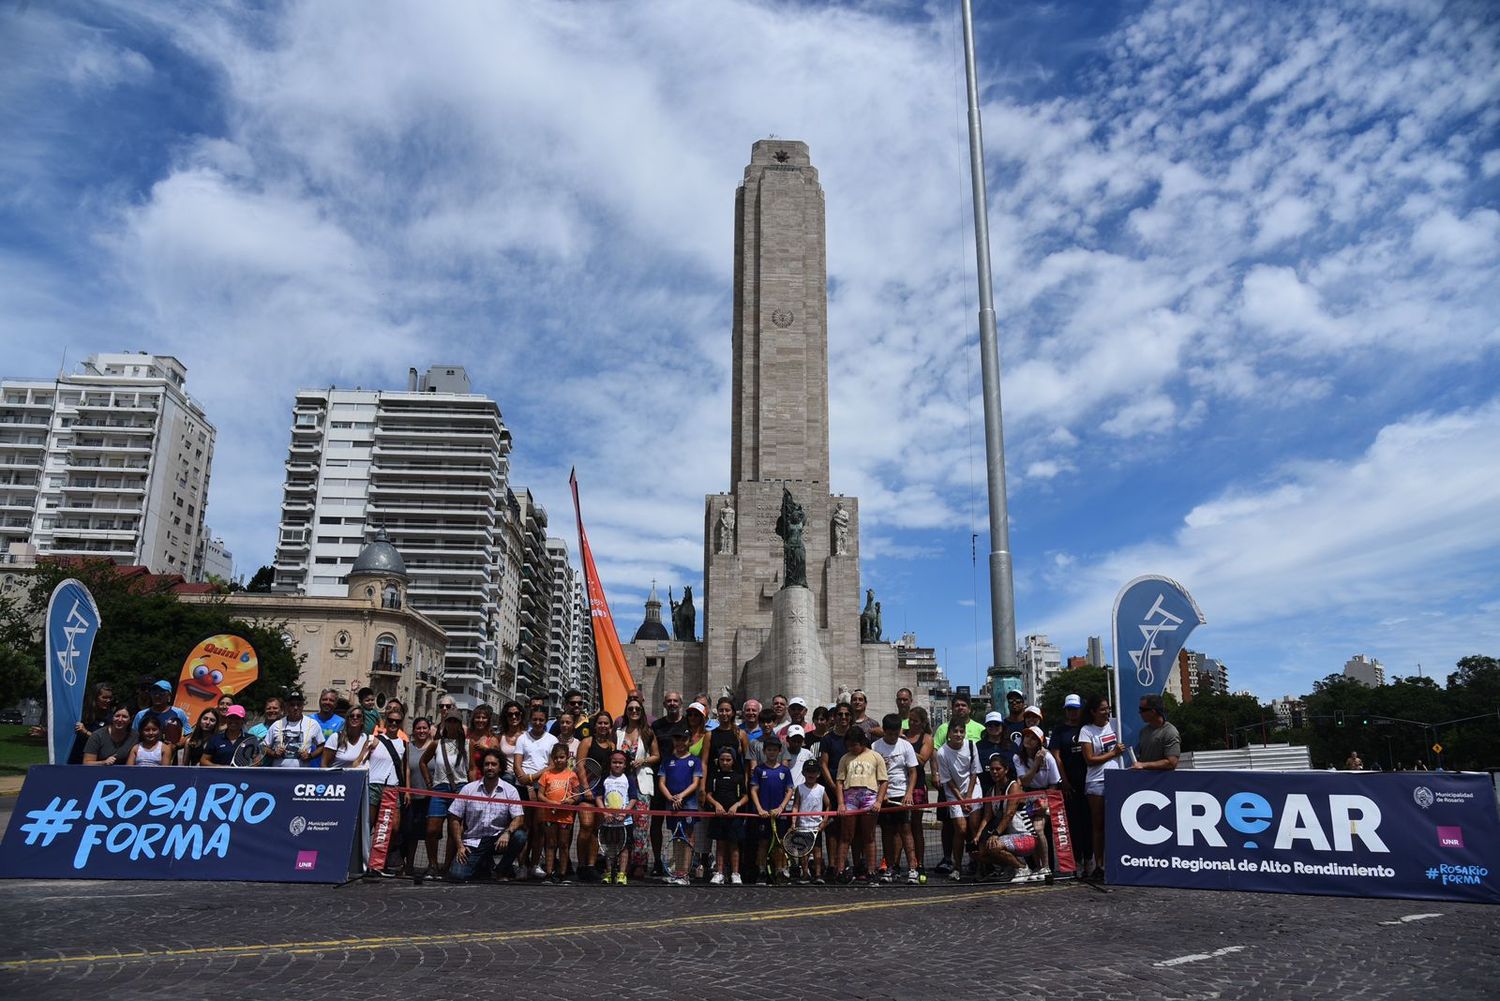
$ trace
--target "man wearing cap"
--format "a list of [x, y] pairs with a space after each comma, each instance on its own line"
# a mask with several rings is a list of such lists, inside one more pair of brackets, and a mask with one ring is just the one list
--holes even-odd
[[1136, 751], [1136, 762], [1130, 767], [1143, 770], [1175, 770], [1180, 756], [1181, 742], [1178, 729], [1166, 719], [1164, 698], [1159, 694], [1149, 694], [1140, 699], [1139, 710], [1144, 726], [1140, 735]]
[[1080, 743], [1080, 729], [1083, 723], [1083, 700], [1079, 694], [1068, 694], [1064, 701], [1064, 722], [1054, 725], [1047, 745], [1059, 767], [1068, 821], [1076, 859], [1093, 859], [1091, 817], [1084, 789], [1087, 770]]
[[[801, 727], [805, 734], [808, 728], [807, 718], [808, 705], [806, 699], [800, 696], [796, 696], [787, 701], [787, 719], [777, 726], [777, 732], [785, 742], [789, 728], [793, 725]], [[801, 774], [794, 770], [794, 776]]]
[[138, 733], [141, 725], [148, 716], [155, 718], [165, 734], [168, 723], [174, 720], [180, 725], [184, 736], [192, 733], [192, 727], [185, 712], [171, 704], [174, 691], [173, 684], [165, 680], [156, 680], [150, 688], [150, 706], [137, 712], [132, 722], [132, 729]]
[[283, 767], [317, 767], [321, 759], [321, 749], [324, 741], [322, 728], [311, 718], [303, 715], [304, 700], [301, 693], [293, 692], [283, 699], [285, 715], [268, 728], [266, 743], [266, 761], [273, 765]]
[[1020, 744], [1020, 734], [1025, 729], [1024, 714], [1026, 702], [1023, 692], [1013, 690], [1008, 692], [1006, 696], [1006, 702], [1008, 713], [1004, 721], [1004, 731], [1006, 736], [1013, 741], [1015, 750], [1019, 750]]
[[794, 778], [801, 775], [803, 764], [808, 761], [817, 761], [817, 756], [806, 745], [806, 734], [803, 726], [793, 723], [786, 727], [783, 739], [785, 747], [782, 753], [782, 763], [787, 764]]

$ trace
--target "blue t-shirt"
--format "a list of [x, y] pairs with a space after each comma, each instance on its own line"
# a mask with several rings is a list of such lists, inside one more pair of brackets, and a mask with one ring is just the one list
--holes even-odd
[[747, 728], [744, 724], [740, 724], [739, 729], [746, 733], [749, 740], [754, 741], [761, 740], [764, 734], [764, 728], [758, 724], [754, 729]]
[[[691, 754], [683, 757], [671, 756], [661, 766], [661, 773], [665, 781], [668, 792], [675, 795], [690, 787], [695, 780], [702, 775], [702, 763], [699, 757]], [[683, 801], [684, 809], [697, 810], [698, 801], [696, 794]]]
[[[204, 748], [204, 756], [210, 759], [215, 765], [226, 766], [232, 764], [234, 750], [239, 741], [231, 740], [223, 733], [217, 733], [208, 740]], [[254, 738], [241, 737], [241, 740]]]
[[313, 714], [310, 718], [321, 728], [325, 742], [331, 735], [340, 731], [344, 727], [345, 721], [344, 717], [335, 714], [331, 718], [326, 720], [319, 714]]
[[185, 735], [192, 733], [192, 727], [185, 712], [174, 706], [170, 706], [166, 709], [158, 711], [150, 708], [140, 710], [133, 719], [132, 728], [138, 733], [143, 722], [148, 716], [154, 717], [164, 729], [169, 719], [176, 718], [180, 723]]
[[754, 769], [752, 776], [752, 787], [758, 789], [759, 801], [763, 809], [772, 810], [780, 806], [788, 791], [793, 785], [790, 769], [784, 765], [771, 768], [763, 765]]

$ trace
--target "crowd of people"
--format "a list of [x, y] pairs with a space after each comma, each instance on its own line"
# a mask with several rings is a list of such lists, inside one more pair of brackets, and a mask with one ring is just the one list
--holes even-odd
[[[368, 770], [372, 823], [392, 847], [377, 874], [462, 881], [486, 878], [625, 883], [653, 877], [675, 885], [845, 881], [925, 883], [931, 856], [933, 878], [1026, 881], [1050, 878], [1056, 824], [1041, 792], [1059, 790], [1074, 855], [1083, 878], [1102, 879], [1104, 855], [1104, 774], [1112, 768], [1175, 768], [1181, 743], [1158, 695], [1141, 699], [1142, 735], [1130, 763], [1104, 697], [1067, 696], [1062, 721], [1047, 728], [1042, 711], [1016, 692], [978, 721], [964, 695], [952, 698], [947, 719], [936, 726], [904, 687], [897, 693], [895, 711], [874, 717], [861, 690], [812, 708], [803, 697], [714, 701], [669, 691], [654, 717], [637, 691], [629, 694], [622, 715], [588, 711], [583, 693], [571, 690], [554, 718], [540, 699], [474, 707], [465, 719], [450, 696], [440, 700], [436, 719], [408, 719], [403, 703], [364, 688], [351, 700], [324, 689], [312, 714], [298, 692], [265, 701], [263, 718], [253, 724], [229, 696], [191, 721], [172, 704], [173, 684], [142, 678], [135, 711], [116, 703], [109, 685], [95, 686], [78, 729], [75, 760], [83, 765], [346, 768]], [[788, 853], [789, 836], [803, 849]]]

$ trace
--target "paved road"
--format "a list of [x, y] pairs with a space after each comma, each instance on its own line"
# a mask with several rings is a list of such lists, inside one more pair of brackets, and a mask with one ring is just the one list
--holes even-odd
[[[695, 998], [787, 997], [786, 982], [808, 979], [812, 992], [847, 999], [932, 997], [947, 980], [964, 996], [989, 985], [1003, 995], [1083, 999], [1141, 995], [1163, 998], [1494, 998], [1493, 972], [1500, 968], [1500, 907], [1126, 888], [1101, 891], [1082, 886], [742, 887], [457, 886], [366, 880], [341, 888], [212, 883], [0, 881], [0, 912], [13, 917], [0, 947], [0, 976], [5, 996], [37, 1001], [88, 994], [113, 1000], [188, 992], [190, 996], [342, 995], [382, 998], [425, 996]], [[565, 974], [561, 989], [547, 982]]]

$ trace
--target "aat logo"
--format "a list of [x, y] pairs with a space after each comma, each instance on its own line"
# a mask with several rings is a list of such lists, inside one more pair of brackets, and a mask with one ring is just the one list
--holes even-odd
[[1457, 826], [1437, 826], [1436, 830], [1439, 847], [1448, 848], [1464, 848], [1465, 846], [1462, 828]]
[[1425, 810], [1431, 807], [1435, 801], [1434, 795], [1431, 789], [1425, 786], [1416, 786], [1413, 791], [1413, 798], [1417, 805]]

